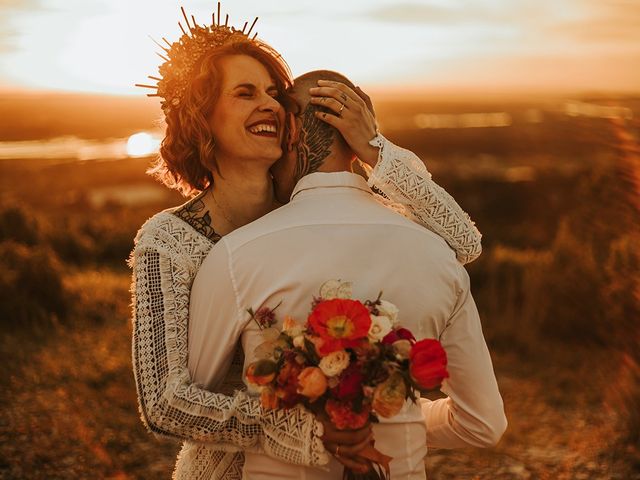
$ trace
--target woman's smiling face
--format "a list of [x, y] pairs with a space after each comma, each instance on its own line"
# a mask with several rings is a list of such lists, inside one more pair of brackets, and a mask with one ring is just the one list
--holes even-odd
[[284, 110], [276, 98], [279, 93], [273, 79], [264, 65], [251, 56], [239, 54], [226, 56], [218, 60], [222, 76], [219, 98], [209, 118], [211, 129], [215, 142], [215, 154], [220, 166], [239, 161], [263, 161], [270, 165], [282, 155], [281, 143], [284, 119]]

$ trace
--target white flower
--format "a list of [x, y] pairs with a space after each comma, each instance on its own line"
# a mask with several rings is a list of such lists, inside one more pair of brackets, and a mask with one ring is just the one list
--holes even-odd
[[390, 319], [386, 316], [379, 316], [371, 315], [371, 325], [368, 334], [369, 339], [374, 342], [382, 340], [392, 329], [392, 324]]
[[296, 336], [293, 339], [293, 343], [294, 347], [301, 349], [305, 349], [305, 339], [304, 335], [301, 334]]
[[328, 377], [333, 377], [338, 375], [349, 365], [350, 359], [350, 355], [344, 350], [338, 350], [340, 351], [333, 352], [324, 357], [320, 361], [319, 366], [323, 373]]
[[286, 316], [283, 322], [283, 332], [289, 336], [294, 338], [302, 334], [304, 330], [304, 325], [298, 322], [290, 316]]
[[385, 300], [380, 300], [380, 303], [377, 307], [378, 311], [380, 315], [388, 317], [392, 324], [394, 325], [398, 322], [398, 318], [399, 310], [394, 304]]
[[352, 282], [343, 282], [339, 280], [329, 280], [322, 284], [320, 288], [320, 297], [324, 300], [328, 300], [337, 298], [342, 299], [350, 299], [352, 296]]

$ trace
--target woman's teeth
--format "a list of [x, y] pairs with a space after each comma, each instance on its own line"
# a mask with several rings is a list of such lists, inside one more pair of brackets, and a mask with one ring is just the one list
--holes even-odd
[[251, 133], [258, 134], [263, 133], [276, 134], [277, 130], [275, 125], [267, 124], [260, 124], [253, 126], [248, 128], [248, 129]]

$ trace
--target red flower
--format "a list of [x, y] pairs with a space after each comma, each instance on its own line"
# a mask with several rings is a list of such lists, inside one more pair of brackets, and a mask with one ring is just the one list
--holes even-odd
[[308, 318], [309, 325], [316, 335], [323, 339], [323, 343], [319, 350], [319, 355], [326, 355], [335, 351], [355, 346], [358, 340], [367, 337], [371, 322], [369, 311], [360, 301], [347, 299], [334, 299], [320, 302], [310, 314]]
[[325, 405], [325, 409], [331, 421], [339, 430], [354, 429], [362, 428], [368, 421], [371, 408], [371, 404], [364, 404], [360, 412], [355, 412], [353, 405], [349, 402], [342, 402], [338, 400], [328, 399]]
[[432, 339], [424, 339], [414, 344], [411, 349], [410, 356], [410, 372], [411, 376], [421, 389], [432, 389], [438, 387], [444, 379], [450, 377], [446, 368], [447, 362], [446, 353], [439, 341]]
[[335, 397], [342, 399], [353, 399], [362, 393], [362, 386], [364, 378], [359, 366], [356, 364], [350, 364], [343, 372], [340, 376], [340, 382], [336, 387], [332, 389], [332, 392]]
[[415, 343], [415, 338], [409, 330], [405, 328], [399, 328], [393, 330], [386, 335], [382, 340], [382, 344], [392, 344], [398, 340], [408, 340]]

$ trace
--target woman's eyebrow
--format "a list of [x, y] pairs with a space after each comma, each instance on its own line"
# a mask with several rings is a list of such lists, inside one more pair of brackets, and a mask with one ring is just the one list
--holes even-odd
[[[251, 83], [243, 83], [235, 86], [233, 89], [234, 90], [241, 88], [245, 88], [254, 91], [257, 89], [256, 85], [255, 85]], [[274, 84], [270, 84], [266, 89], [267, 91], [272, 90], [277, 90], [277, 86]]]
[[233, 89], [235, 90], [241, 88], [245, 88], [251, 90], [255, 90], [256, 88], [256, 86], [254, 84], [248, 83], [237, 84]]

